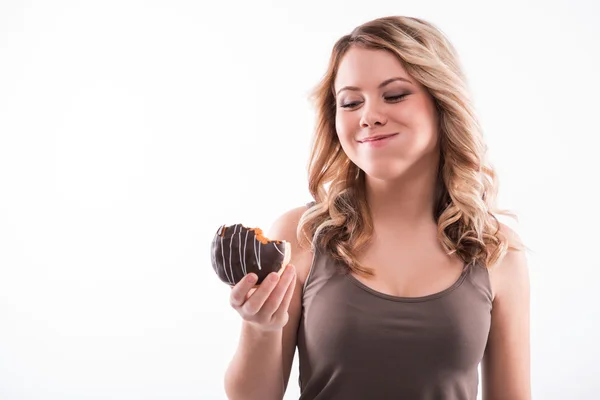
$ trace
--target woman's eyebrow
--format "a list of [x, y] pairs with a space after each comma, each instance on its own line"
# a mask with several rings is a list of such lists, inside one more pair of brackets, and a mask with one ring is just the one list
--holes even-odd
[[[407, 83], [412, 84], [413, 83], [409, 80], [405, 78], [401, 77], [393, 77], [382, 82], [377, 88], [381, 88], [395, 81], [403, 81]], [[360, 88], [359, 88], [355, 86], [345, 86], [343, 87], [337, 91], [336, 95], [339, 95], [339, 93], [345, 90], [354, 91], [360, 91]]]

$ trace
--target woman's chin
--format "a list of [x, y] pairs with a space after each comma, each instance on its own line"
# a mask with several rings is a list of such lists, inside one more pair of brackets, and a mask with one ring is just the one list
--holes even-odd
[[404, 171], [397, 168], [390, 168], [389, 166], [383, 167], [384, 166], [380, 167], [363, 169], [368, 179], [372, 179], [382, 181], [393, 181], [398, 179], [402, 177]]

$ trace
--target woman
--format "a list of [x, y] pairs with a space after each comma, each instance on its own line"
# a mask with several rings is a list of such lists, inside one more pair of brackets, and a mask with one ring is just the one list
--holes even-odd
[[454, 48], [437, 28], [423, 20], [405, 17], [385, 17], [365, 23], [335, 43], [327, 73], [315, 93], [318, 116], [309, 172], [309, 187], [315, 201], [282, 214], [267, 236], [292, 242], [292, 261], [280, 278], [275, 274], [255, 290], [250, 290], [257, 277], [249, 274], [231, 291], [231, 304], [244, 319], [238, 348], [225, 376], [225, 390], [231, 399], [281, 399], [286, 391], [296, 347], [299, 355], [301, 399], [476, 399], [479, 384], [478, 365], [482, 365], [483, 399], [530, 399], [529, 322], [529, 285], [526, 261], [518, 236], [494, 217], [495, 176], [485, 159], [485, 148]]

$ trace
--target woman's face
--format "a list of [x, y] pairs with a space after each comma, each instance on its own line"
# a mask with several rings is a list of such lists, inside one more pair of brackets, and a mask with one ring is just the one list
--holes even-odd
[[438, 118], [434, 101], [426, 89], [407, 73], [398, 59], [388, 51], [367, 49], [354, 46], [345, 54], [340, 63], [334, 85], [336, 96], [336, 130], [343, 149], [349, 158], [369, 176], [377, 179], [390, 180], [400, 177], [413, 166], [419, 168], [430, 166], [438, 160]]

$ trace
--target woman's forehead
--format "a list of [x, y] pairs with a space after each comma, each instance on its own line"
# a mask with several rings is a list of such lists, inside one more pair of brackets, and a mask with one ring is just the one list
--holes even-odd
[[352, 47], [341, 59], [338, 68], [334, 84], [336, 90], [344, 86], [353, 86], [377, 87], [381, 82], [394, 77], [398, 77], [413, 81], [396, 56], [387, 51], [383, 50], [366, 49], [357, 47]]

